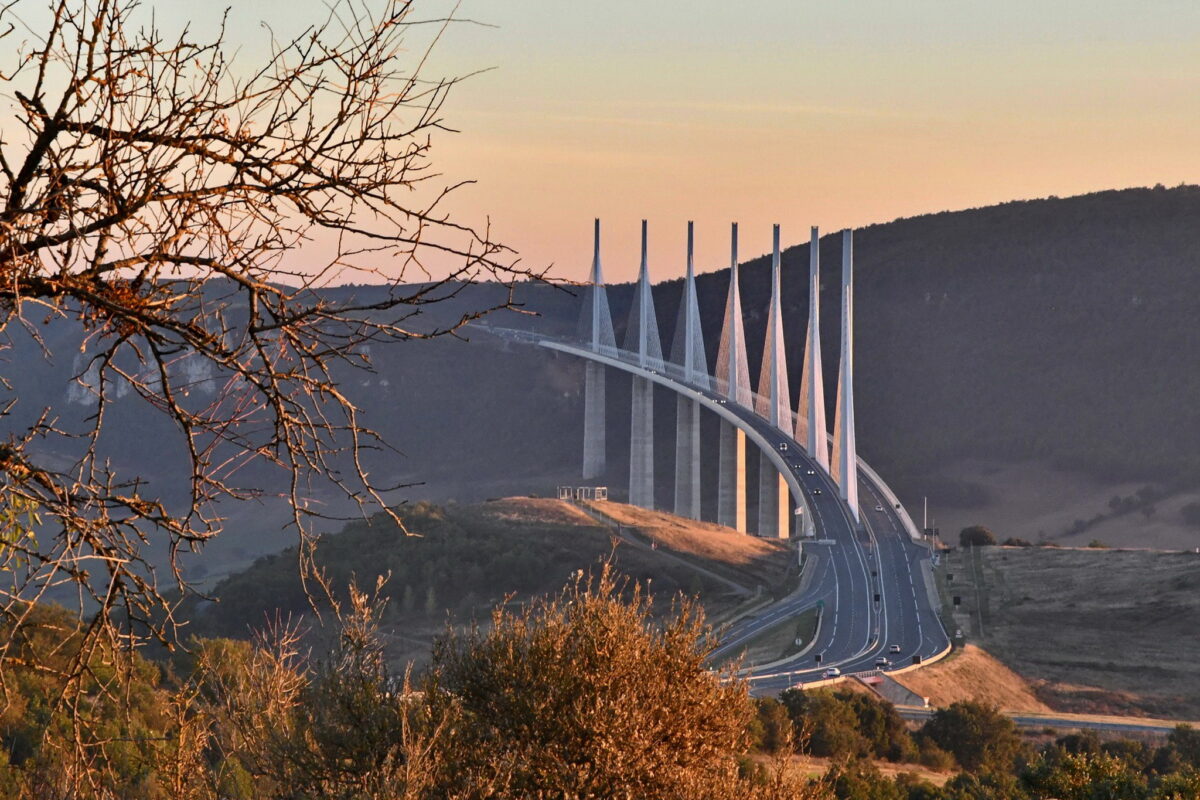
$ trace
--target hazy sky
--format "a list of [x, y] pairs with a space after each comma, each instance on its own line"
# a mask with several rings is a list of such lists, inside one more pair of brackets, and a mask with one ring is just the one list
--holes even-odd
[[[478, 179], [453, 206], [470, 221], [490, 215], [494, 230], [533, 263], [555, 262], [563, 277], [583, 278], [590, 260], [592, 217], [605, 221], [604, 260], [609, 280], [630, 279], [636, 271], [638, 222], [650, 219], [652, 275], [665, 279], [682, 271], [685, 221], [697, 220], [698, 267], [704, 271], [727, 265], [729, 221], [740, 221], [745, 256], [768, 250], [771, 222], [781, 222], [786, 244], [805, 240], [810, 224], [827, 231], [926, 212], [1116, 187], [1200, 181], [1200, 3], [1195, 0], [903, 0], [607, 0], [463, 0], [457, 14], [497, 26], [454, 25], [447, 33], [431, 65], [434, 74], [495, 68], [466, 82], [450, 97], [444, 116], [462, 132], [438, 143], [438, 161], [448, 177]], [[252, 38], [261, 19], [279, 28], [321, 15], [322, 0], [249, 0], [234, 7], [239, 34]], [[154, 4], [180, 17], [196, 3], [167, 0]], [[422, 6], [431, 17], [447, 6], [436, 0]]]

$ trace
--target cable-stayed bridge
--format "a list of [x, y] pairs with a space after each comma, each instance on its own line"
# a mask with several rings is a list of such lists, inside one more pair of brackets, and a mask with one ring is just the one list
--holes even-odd
[[[822, 611], [817, 637], [795, 657], [747, 668], [757, 690], [776, 691], [794, 683], [815, 680], [833, 666], [845, 672], [871, 669], [886, 658], [885, 671], [918, 664], [947, 651], [950, 642], [938, 617], [928, 547], [895, 494], [857, 455], [853, 392], [853, 231], [842, 231], [840, 355], [833, 432], [827, 431], [820, 335], [818, 230], [812, 228], [808, 280], [810, 299], [798, 406], [792, 409], [780, 288], [782, 277], [779, 225], [774, 226], [771, 289], [763, 353], [755, 392], [751, 386], [739, 285], [736, 224], [732, 226], [729, 286], [714, 375], [710, 370], [700, 323], [693, 263], [693, 226], [688, 224], [686, 272], [672, 346], [665, 354], [658, 330], [647, 258], [647, 226], [643, 220], [640, 268], [623, 340], [617, 344], [603, 275], [597, 219], [593, 263], [575, 340], [543, 336], [531, 331], [489, 330], [585, 360], [584, 479], [606, 475], [606, 372], [615, 369], [631, 374], [629, 503], [653, 509], [655, 497], [654, 387], [669, 390], [676, 396], [674, 514], [700, 519], [702, 451], [717, 450], [716, 521], [739, 531], [769, 537], [795, 537], [808, 557], [804, 587], [727, 630], [718, 657], [741, 649], [758, 634], [817, 605]], [[701, 448], [700, 418], [707, 411], [721, 419], [717, 447]], [[758, 477], [751, 518], [746, 462], [757, 453]]]

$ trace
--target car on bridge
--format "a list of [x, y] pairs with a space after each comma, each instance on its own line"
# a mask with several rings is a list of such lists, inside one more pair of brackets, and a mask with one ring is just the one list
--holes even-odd
[[890, 660], [885, 656], [881, 656], [876, 659], [874, 663], [876, 668], [885, 668], [890, 666], [891, 664]]
[[824, 671], [823, 676], [825, 678], [833, 678], [841, 676], [841, 672], [839, 668], [835, 667], [830, 667]]

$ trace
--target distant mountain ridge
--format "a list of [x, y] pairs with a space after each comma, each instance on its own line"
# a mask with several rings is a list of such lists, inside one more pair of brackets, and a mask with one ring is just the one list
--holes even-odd
[[[1105, 191], [1071, 198], [1018, 201], [988, 207], [901, 219], [856, 230], [856, 389], [860, 451], [890, 478], [928, 470], [948, 459], [963, 457], [1036, 458], [1114, 478], [1200, 482], [1200, 453], [1186, 443], [1200, 441], [1200, 409], [1193, 400], [1200, 385], [1200, 186]], [[783, 252], [783, 303], [791, 372], [800, 373], [807, 305], [807, 243]], [[840, 239], [835, 233], [821, 238], [823, 346], [831, 403], [838, 359]], [[751, 365], [759, 364], [769, 287], [769, 258], [763, 257], [743, 265], [741, 283]], [[701, 311], [711, 360], [715, 355], [728, 277], [724, 271], [698, 276]], [[664, 340], [670, 342], [681, 280], [655, 287]], [[630, 290], [624, 285], [610, 292], [619, 335]]]
[[[856, 391], [860, 451], [910, 502], [921, 495], [923, 476], [958, 458], [1036, 459], [1115, 480], [1142, 480], [1182, 486], [1200, 484], [1200, 257], [1200, 186], [1122, 190], [937, 213], [865, 227], [856, 232]], [[577, 480], [582, 410], [582, 370], [573, 360], [530, 348], [503, 345], [480, 333], [471, 341], [412, 342], [371, 353], [375, 373], [347, 372], [339, 376], [365, 419], [401, 451], [374, 455], [380, 474], [433, 482], [406, 495], [478, 499], [490, 494], [550, 490], [556, 482]], [[50, 403], [85, 414], [89, 405], [73, 377], [75, 333], [55, 329], [57, 362], [47, 363], [21, 338], [12, 342], [4, 369], [25, 414]], [[783, 309], [792, 373], [799, 376], [807, 308], [808, 243], [786, 249], [783, 256]], [[161, 437], [144, 435], [144, 419], [116, 406], [111, 434], [118, 462], [145, 474], [160, 476], [171, 460]], [[579, 297], [557, 288], [525, 285], [517, 299], [541, 318], [497, 314], [496, 325], [534, 325], [568, 334], [575, 329]], [[831, 232], [821, 240], [823, 340], [827, 390], [833, 395], [837, 363], [840, 238]], [[769, 291], [768, 257], [744, 264], [741, 284], [751, 365], [758, 365]], [[616, 374], [609, 379], [609, 484], [619, 493], [627, 470], [628, 388]], [[729, 273], [721, 271], [698, 276], [699, 303], [710, 359], [714, 361]], [[669, 497], [673, 404], [664, 395], [658, 416], [661, 498]], [[665, 351], [669, 351], [681, 282], [678, 278], [654, 286]], [[429, 311], [432, 320], [493, 298], [496, 288], [483, 285]], [[609, 288], [619, 340], [633, 288], [629, 284]], [[373, 287], [342, 287], [334, 292], [371, 295]], [[803, 235], [799, 224], [784, 226], [785, 237]]]

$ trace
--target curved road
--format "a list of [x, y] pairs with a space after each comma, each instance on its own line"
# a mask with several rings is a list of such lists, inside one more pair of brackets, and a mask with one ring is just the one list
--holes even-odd
[[875, 669], [878, 657], [890, 659], [886, 669], [897, 669], [934, 656], [949, 648], [949, 640], [934, 608], [928, 568], [922, 565], [931, 557], [928, 548], [910, 537], [897, 509], [885, 499], [891, 493], [859, 471], [860, 524], [855, 523], [831, 476], [811, 459], [799, 443], [750, 409], [731, 402], [708, 387], [693, 385], [672, 374], [675, 365], [664, 364], [662, 371], [646, 368], [621, 357], [621, 351], [600, 354], [580, 345], [520, 331], [489, 331], [593, 361], [648, 379], [700, 403], [744, 430], [782, 472], [798, 504], [807, 506], [815, 536], [801, 539], [803, 547], [815, 558], [815, 572], [804, 590], [777, 601], [728, 629], [713, 660], [731, 656], [760, 634], [820, 603], [822, 616], [816, 643], [801, 655], [770, 664], [749, 667], [743, 671], [755, 694], [773, 694], [794, 685], [821, 679], [825, 670], [833, 666], [845, 673]]

